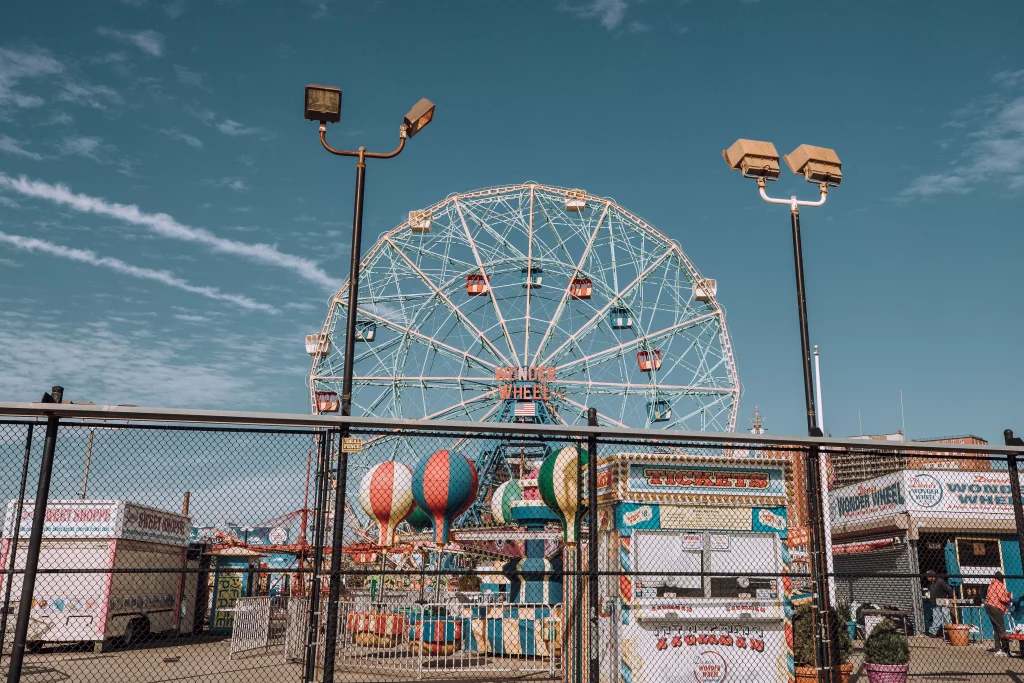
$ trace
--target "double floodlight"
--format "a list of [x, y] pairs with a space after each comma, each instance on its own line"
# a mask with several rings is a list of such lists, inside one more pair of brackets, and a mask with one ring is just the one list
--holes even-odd
[[[305, 87], [305, 96], [304, 117], [309, 120], [325, 123], [336, 123], [340, 121], [340, 116], [342, 97], [342, 90], [336, 87], [310, 84]], [[403, 125], [407, 137], [411, 138], [430, 123], [434, 114], [435, 105], [430, 100], [423, 98], [417, 102], [409, 112], [405, 115]]]
[[[768, 180], [776, 180], [780, 174], [780, 158], [774, 145], [770, 142], [740, 139], [721, 153], [731, 169], [742, 171], [743, 176]], [[803, 175], [808, 182], [838, 187], [842, 180], [841, 163], [837, 154], [833, 149], [801, 144], [797, 149], [782, 158], [795, 174]]]

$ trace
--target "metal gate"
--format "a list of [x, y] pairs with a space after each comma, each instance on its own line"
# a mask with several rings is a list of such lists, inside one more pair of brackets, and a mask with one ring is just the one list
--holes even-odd
[[236, 600], [229, 654], [229, 659], [236, 653], [268, 648], [270, 633], [270, 597], [243, 597]]
[[303, 661], [306, 642], [306, 630], [308, 621], [309, 597], [293, 597], [288, 601], [285, 634], [285, 659], [292, 662]]

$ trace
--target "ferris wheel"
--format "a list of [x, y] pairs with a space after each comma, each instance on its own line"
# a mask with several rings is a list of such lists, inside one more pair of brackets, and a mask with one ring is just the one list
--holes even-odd
[[[599, 424], [608, 426], [719, 431], [735, 430], [740, 392], [738, 373], [714, 279], [704, 279], [677, 243], [610, 199], [530, 182], [452, 195], [425, 210], [410, 212], [408, 220], [383, 235], [361, 260], [352, 415], [421, 419], [586, 424], [586, 409], [597, 408]], [[341, 388], [348, 283], [333, 297], [322, 330], [305, 340], [313, 361], [309, 384], [313, 406]]]

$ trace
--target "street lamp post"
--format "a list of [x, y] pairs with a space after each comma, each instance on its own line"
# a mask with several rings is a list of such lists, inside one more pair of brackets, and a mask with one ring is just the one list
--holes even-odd
[[[795, 195], [787, 199], [768, 197], [765, 183], [776, 180], [780, 174], [779, 156], [773, 144], [768, 142], [740, 139], [721, 154], [730, 167], [756, 180], [761, 198], [769, 203], [789, 206], [792, 234], [806, 412], [808, 435], [814, 437], [824, 436], [817, 420], [811, 363], [800, 223], [800, 207], [822, 206], [826, 201], [829, 187], [839, 185], [842, 178], [840, 160], [833, 149], [802, 145], [783, 158], [793, 172], [818, 185], [820, 196], [816, 201], [798, 200]], [[810, 446], [806, 457], [808, 513], [811, 540], [810, 551], [812, 579], [815, 589], [813, 609], [816, 635], [815, 640], [820, 681], [838, 683], [840, 679], [836, 616], [830, 608], [831, 603], [827, 551], [828, 538], [825, 521], [828, 511], [823, 480], [825, 469], [817, 446]]]
[[[340, 89], [328, 86], [308, 85], [305, 90], [305, 119], [319, 121], [319, 135], [322, 146], [331, 154], [357, 158], [357, 166], [350, 268], [341, 406], [341, 415], [351, 416], [358, 295], [366, 158], [387, 159], [395, 157], [403, 151], [407, 139], [412, 137], [432, 121], [435, 105], [425, 98], [418, 101], [406, 115], [400, 127], [398, 147], [390, 153], [369, 152], [361, 145], [355, 152], [331, 147], [326, 140], [326, 124], [340, 122], [342, 93]], [[347, 469], [347, 455], [339, 443], [338, 465], [336, 482], [330, 578], [324, 644], [324, 672], [323, 683], [333, 683], [338, 622], [338, 604], [341, 585], [341, 562]]]

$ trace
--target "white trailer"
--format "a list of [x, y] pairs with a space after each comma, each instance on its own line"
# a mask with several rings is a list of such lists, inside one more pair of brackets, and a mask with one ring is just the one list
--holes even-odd
[[[184, 592], [186, 556], [191, 521], [186, 516], [126, 501], [98, 500], [51, 501], [47, 507], [39, 565], [31, 608], [30, 631], [26, 639], [31, 643], [93, 641], [98, 652], [112, 637], [131, 642], [152, 633], [176, 633], [183, 616], [190, 618], [194, 611], [195, 591]], [[14, 569], [24, 570], [34, 511], [34, 501], [23, 502]], [[8, 565], [16, 523], [17, 501], [10, 501], [7, 508], [0, 558], [4, 567]], [[23, 574], [12, 576], [12, 599], [16, 600], [21, 593]]]

